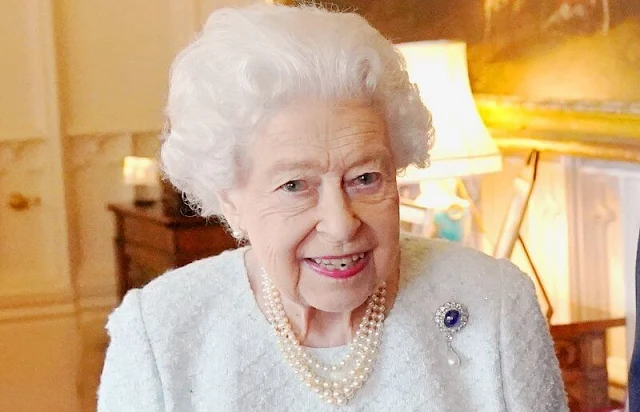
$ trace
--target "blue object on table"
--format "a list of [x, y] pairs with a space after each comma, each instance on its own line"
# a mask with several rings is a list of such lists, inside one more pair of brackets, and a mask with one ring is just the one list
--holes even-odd
[[446, 211], [436, 211], [433, 216], [433, 220], [436, 227], [436, 237], [442, 239], [459, 242], [463, 240], [464, 236], [463, 219], [459, 218], [455, 219]]

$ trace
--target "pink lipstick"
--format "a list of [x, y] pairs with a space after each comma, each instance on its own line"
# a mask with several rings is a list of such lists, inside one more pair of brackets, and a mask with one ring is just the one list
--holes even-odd
[[304, 260], [312, 270], [321, 275], [336, 279], [346, 279], [354, 276], [361, 272], [367, 265], [370, 259], [370, 252], [365, 252], [367, 253], [356, 254], [340, 257], [329, 256], [318, 258], [308, 258]]

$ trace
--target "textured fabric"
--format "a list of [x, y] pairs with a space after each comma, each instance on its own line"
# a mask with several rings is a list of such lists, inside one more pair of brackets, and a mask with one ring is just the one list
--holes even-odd
[[[533, 285], [529, 278], [507, 261], [497, 261], [479, 252], [450, 243], [408, 238], [402, 240], [402, 267], [399, 293], [386, 321], [379, 358], [369, 379], [348, 406], [340, 409], [348, 411], [505, 411], [521, 412], [567, 411], [566, 398], [550, 336], [536, 299]], [[326, 405], [293, 374], [276, 348], [276, 341], [251, 292], [244, 265], [244, 249], [237, 249], [167, 273], [141, 290], [130, 291], [119, 308], [109, 317], [108, 328], [111, 338], [99, 391], [98, 411], [333, 411], [335, 407]], [[463, 362], [459, 368], [449, 367], [446, 358], [446, 341], [432, 319], [437, 307], [449, 301], [461, 302], [469, 309], [469, 324], [453, 339], [453, 346]], [[311, 350], [320, 358], [333, 361], [345, 353], [346, 347]]]

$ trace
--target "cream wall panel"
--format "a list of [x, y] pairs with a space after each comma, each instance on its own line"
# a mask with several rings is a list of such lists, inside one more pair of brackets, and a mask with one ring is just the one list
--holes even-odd
[[2, 55], [0, 62], [0, 139], [12, 139], [43, 138], [47, 136], [47, 113], [50, 96], [47, 89], [47, 79], [50, 75], [47, 60], [51, 47], [47, 30], [50, 26], [51, 16], [47, 0], [3, 0], [0, 15], [0, 51]]
[[[566, 195], [567, 186], [565, 168], [560, 159], [541, 161], [539, 165], [538, 177], [530, 201], [525, 222], [522, 228], [522, 234], [528, 247], [537, 270], [552, 302], [554, 313], [552, 322], [558, 323], [571, 321], [570, 302], [568, 298], [570, 293], [569, 248], [570, 243], [568, 235]], [[514, 253], [514, 260], [524, 269], [529, 267], [522, 247], [518, 244]], [[531, 270], [527, 271], [532, 274]]]
[[[531, 197], [527, 213], [521, 229], [521, 233], [526, 242], [537, 270], [542, 279], [555, 311], [552, 322], [567, 321], [570, 316], [569, 289], [569, 281], [568, 228], [566, 223], [565, 180], [563, 166], [556, 160], [544, 160], [540, 162], [538, 179]], [[503, 172], [483, 177], [481, 185], [481, 213], [487, 234], [484, 249], [488, 254], [492, 253], [510, 203], [515, 193], [513, 182], [524, 162], [522, 158], [505, 158]], [[533, 273], [519, 243], [517, 243], [511, 260], [533, 278]], [[543, 301], [540, 295], [541, 306]], [[547, 308], [543, 306], [543, 312]]]
[[77, 323], [73, 314], [59, 317], [26, 319], [19, 321], [0, 322], [0, 411], [23, 412], [45, 411], [50, 412], [79, 412], [79, 403], [77, 397], [80, 345]]
[[175, 0], [104, 1], [100, 0], [60, 0], [59, 44], [65, 132], [69, 135], [91, 135], [97, 133], [146, 131], [159, 129], [163, 123], [163, 114], [169, 66], [177, 50], [189, 35], [183, 32], [190, 29], [193, 12], [187, 1], [184, 9], [177, 6]]
[[624, 382], [626, 372], [625, 361], [631, 356], [635, 319], [635, 249], [640, 221], [640, 211], [638, 207], [640, 196], [640, 169], [638, 165], [579, 159], [572, 159], [571, 164], [573, 193], [571, 197], [575, 199], [573, 206], [575, 218], [568, 219], [574, 226], [574, 237], [580, 237], [580, 243], [574, 248], [576, 261], [571, 266], [576, 269], [572, 277], [577, 281], [571, 292], [575, 292], [573, 299], [579, 302], [583, 310], [619, 317], [626, 316], [627, 328], [618, 328], [608, 331], [608, 339], [609, 365], [618, 369], [611, 374], [619, 381]]
[[199, 25], [200, 27], [205, 23], [207, 18], [214, 10], [225, 7], [239, 7], [266, 2], [267, 1], [253, 0], [196, 0], [198, 4], [198, 11]]
[[[59, 187], [55, 184], [55, 178], [58, 174], [56, 159], [50, 157], [51, 152], [51, 143], [45, 142], [30, 141], [26, 142], [0, 143], [0, 200], [1, 204], [0, 211], [0, 307], [8, 303], [11, 297], [57, 293], [69, 296], [71, 289], [71, 282], [66, 269], [66, 250], [64, 233], [60, 233], [60, 224], [64, 225], [64, 211], [60, 204]], [[6, 206], [11, 193], [22, 193], [34, 202], [27, 210], [17, 211]]]
[[72, 213], [73, 244], [77, 291], [81, 302], [98, 297], [115, 296], [116, 286], [116, 272], [113, 242], [114, 230], [113, 215], [105, 208], [108, 202], [130, 202], [132, 198], [131, 188], [122, 185], [122, 161], [125, 156], [132, 154], [132, 137], [126, 135], [105, 135], [74, 137], [70, 139], [70, 160], [69, 185], [74, 188], [69, 207]]
[[612, 267], [620, 258], [621, 245], [617, 238], [620, 233], [620, 208], [616, 177], [607, 175], [605, 171], [590, 171], [582, 169], [582, 159], [572, 159], [570, 165], [572, 172], [570, 197], [573, 201], [570, 222], [574, 247], [571, 249], [572, 255], [572, 301], [574, 305], [573, 312], [577, 318], [591, 317], [610, 313], [611, 280], [614, 273], [619, 272], [619, 268]]
[[161, 132], [157, 131], [151, 133], [137, 134], [133, 136], [133, 155], [140, 156], [156, 158], [158, 157], [161, 144], [160, 136]]

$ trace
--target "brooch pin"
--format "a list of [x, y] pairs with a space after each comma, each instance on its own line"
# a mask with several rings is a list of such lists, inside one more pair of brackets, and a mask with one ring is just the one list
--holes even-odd
[[453, 302], [447, 302], [438, 308], [435, 314], [434, 319], [439, 328], [445, 335], [447, 343], [447, 361], [450, 366], [454, 367], [458, 367], [461, 362], [459, 357], [452, 347], [453, 335], [465, 327], [468, 322], [468, 312], [466, 307], [459, 303]]

